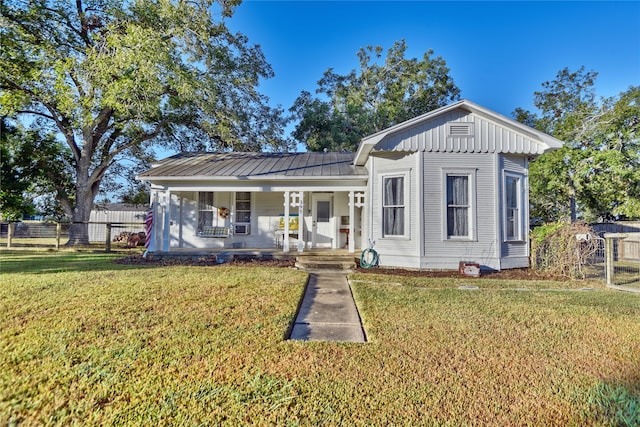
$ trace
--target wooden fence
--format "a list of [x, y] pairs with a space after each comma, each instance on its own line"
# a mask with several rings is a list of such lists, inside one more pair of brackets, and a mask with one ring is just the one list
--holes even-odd
[[[53, 246], [58, 251], [62, 240], [69, 237], [69, 230], [71, 223], [27, 221], [0, 223], [0, 238], [7, 238], [6, 245], [10, 249], [17, 239], [30, 244], [36, 244], [39, 246]], [[137, 233], [144, 228], [144, 222], [100, 222], [91, 221], [87, 222], [74, 222], [76, 223], [88, 224], [89, 226], [100, 227], [104, 229], [104, 236], [105, 252], [111, 252], [112, 241], [119, 236], [114, 232], [117, 230], [124, 230], [129, 234]]]

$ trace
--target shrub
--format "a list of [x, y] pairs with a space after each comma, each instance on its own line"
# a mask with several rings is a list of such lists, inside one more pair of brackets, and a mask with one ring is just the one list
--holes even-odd
[[[531, 233], [531, 265], [533, 269], [569, 278], [584, 278], [582, 266], [592, 259], [598, 247], [595, 239], [597, 235], [591, 227], [584, 223], [579, 222], [573, 223], [556, 222], [543, 225], [534, 229]], [[578, 235], [587, 237], [579, 240]]]

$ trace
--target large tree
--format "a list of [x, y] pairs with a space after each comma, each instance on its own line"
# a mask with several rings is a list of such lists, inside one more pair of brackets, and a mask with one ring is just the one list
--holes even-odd
[[357, 52], [360, 68], [345, 75], [336, 74], [330, 67], [319, 81], [316, 93], [321, 97], [315, 97], [309, 92], [303, 91], [290, 110], [299, 121], [293, 133], [294, 138], [307, 146], [310, 151], [335, 150], [355, 150], [361, 138], [442, 106], [458, 99], [460, 91], [455, 85], [444, 60], [440, 57], [432, 57], [434, 51], [428, 50], [421, 59], [405, 58], [407, 47], [403, 39], [395, 43], [387, 52], [386, 57], [382, 60], [383, 48], [379, 46], [362, 48]]
[[20, 124], [15, 125], [10, 123], [6, 118], [0, 118], [0, 216], [5, 219], [16, 220], [28, 215], [35, 213], [36, 203], [36, 196], [43, 194], [53, 194], [59, 192], [66, 195], [72, 187], [72, 183], [68, 179], [68, 169], [70, 158], [66, 157], [63, 145], [51, 134], [43, 134], [37, 130], [24, 129]]
[[538, 112], [516, 109], [514, 115], [517, 120], [546, 132], [566, 142], [562, 149], [545, 154], [531, 163], [530, 172], [531, 217], [544, 221], [554, 221], [564, 219], [575, 220], [578, 215], [590, 221], [620, 217], [631, 218], [640, 216], [640, 176], [639, 172], [640, 146], [638, 139], [640, 132], [640, 87], [631, 87], [619, 96], [597, 101], [595, 94], [595, 80], [598, 74], [583, 67], [573, 73], [567, 68], [558, 71], [555, 79], [542, 84], [543, 90], [534, 93], [534, 104]]
[[156, 143], [168, 144], [175, 149], [211, 149], [234, 150], [287, 149], [282, 137], [284, 126], [281, 110], [268, 107], [266, 98], [256, 91], [260, 79], [271, 77], [273, 73], [258, 46], [250, 45], [243, 35], [230, 33], [224, 24], [240, 0], [137, 0], [122, 2], [115, 0], [7, 0], [0, 0], [0, 114], [18, 116], [39, 129], [54, 129], [59, 135], [71, 160], [73, 193], [57, 192], [56, 196], [70, 218], [76, 223], [71, 228], [69, 244], [88, 244], [87, 226], [79, 223], [88, 220], [94, 200], [107, 173], [122, 157], [135, 158], [143, 155]]
[[576, 172], [578, 201], [584, 212], [585, 218], [589, 220], [632, 219], [640, 219], [640, 86], [632, 86], [617, 96], [604, 100], [592, 124], [587, 123], [584, 130], [589, 133], [590, 146], [580, 158]]
[[28, 172], [30, 168], [30, 164], [25, 164], [21, 145], [18, 141], [23, 140], [23, 135], [14, 127], [7, 124], [5, 118], [0, 118], [0, 219], [7, 220], [16, 220], [21, 218], [34, 212], [34, 208], [33, 201], [24, 196], [33, 184], [22, 172]]

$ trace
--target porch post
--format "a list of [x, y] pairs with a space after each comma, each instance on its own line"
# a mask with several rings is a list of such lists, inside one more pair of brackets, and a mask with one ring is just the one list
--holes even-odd
[[349, 218], [348, 235], [349, 239], [348, 250], [349, 253], [355, 253], [355, 226], [354, 228], [355, 206], [354, 192], [352, 189], [349, 193]]
[[[146, 250], [143, 256], [145, 259], [148, 253], [155, 252], [157, 244], [158, 236], [158, 224], [160, 220], [158, 209], [158, 193], [152, 189], [152, 193], [150, 203], [150, 217], [145, 218], [145, 232], [148, 233], [149, 244], [146, 246]], [[150, 227], [147, 227], [147, 220], [151, 219]]]
[[164, 197], [164, 203], [162, 207], [163, 215], [163, 235], [162, 248], [163, 252], [168, 252], [170, 245], [170, 215], [171, 195], [170, 191], [166, 191]]
[[304, 192], [300, 191], [299, 193], [298, 214], [298, 228], [297, 251], [302, 253], [304, 249], [304, 207]]
[[283, 252], [289, 252], [289, 234], [290, 230], [289, 225], [290, 203], [289, 201], [290, 193], [289, 191], [284, 191], [284, 219], [283, 242]]

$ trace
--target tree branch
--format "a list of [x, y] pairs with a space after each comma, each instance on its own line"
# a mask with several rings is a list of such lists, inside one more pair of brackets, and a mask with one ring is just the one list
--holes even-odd
[[69, 70], [69, 77], [74, 84], [78, 92], [80, 98], [86, 98], [86, 94], [81, 84], [77, 79], [75, 75], [72, 70]]
[[19, 110], [15, 112], [18, 114], [27, 114], [39, 116], [50, 120], [55, 121], [55, 119], [53, 116], [34, 110]]
[[167, 122], [167, 120], [162, 120], [156, 124], [155, 128], [150, 133], [143, 134], [136, 138], [132, 138], [129, 142], [122, 144], [112, 151], [108, 153], [108, 147], [121, 135], [120, 131], [115, 131], [109, 138], [110, 142], [106, 144], [102, 154], [102, 161], [96, 167], [89, 178], [89, 183], [95, 183], [102, 179], [107, 170], [112, 163], [115, 157], [127, 149], [154, 138], [159, 135], [162, 129]]
[[100, 112], [93, 122], [91, 126], [94, 130], [93, 131], [93, 136], [96, 140], [100, 140], [108, 129], [110, 120], [113, 115], [114, 111], [111, 107], [104, 107]]

